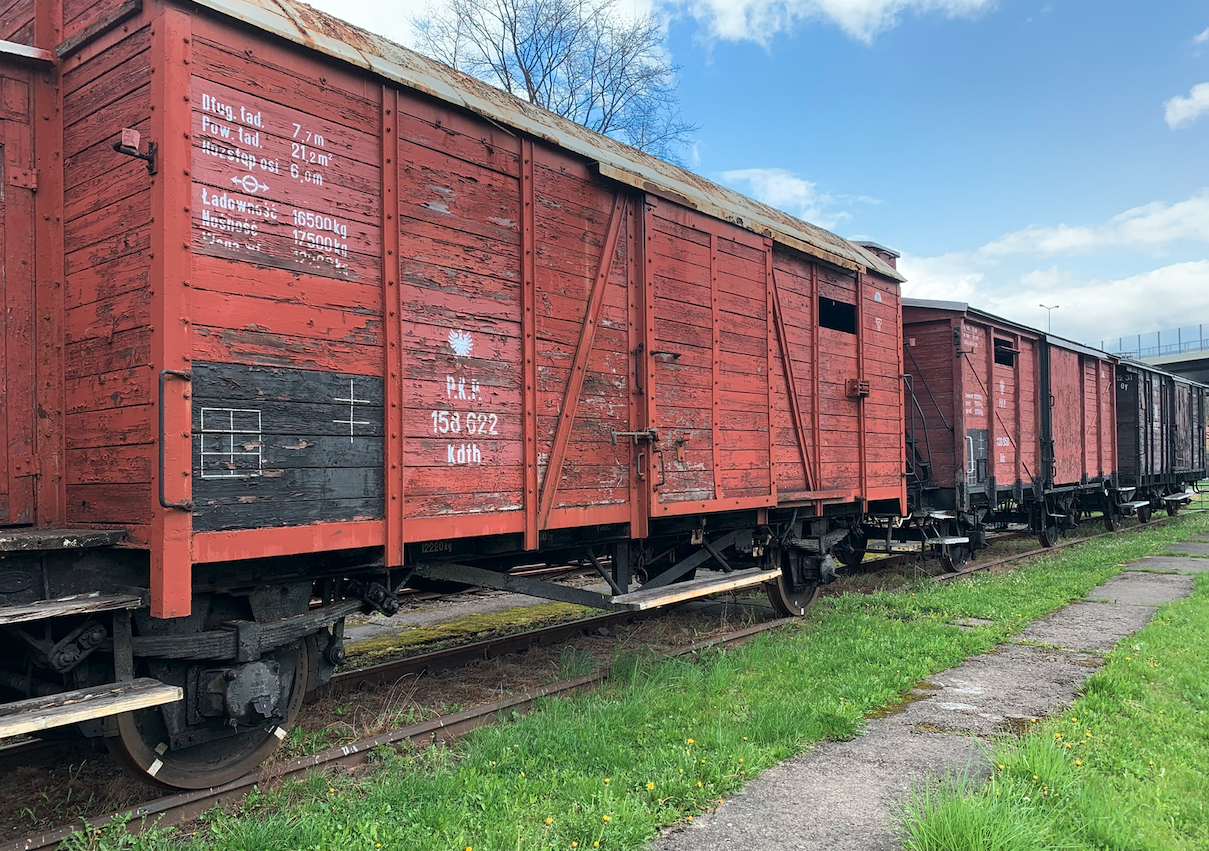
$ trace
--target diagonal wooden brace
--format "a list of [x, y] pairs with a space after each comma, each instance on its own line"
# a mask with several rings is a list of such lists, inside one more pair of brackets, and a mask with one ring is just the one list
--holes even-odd
[[539, 530], [545, 528], [552, 509], [572, 431], [573, 425], [586, 375], [588, 362], [604, 303], [604, 294], [613, 264], [626, 206], [626, 195], [620, 190], [615, 198], [600, 258], [598, 271], [590, 293], [572, 368], [567, 383], [549, 459], [540, 492], [538, 521]]

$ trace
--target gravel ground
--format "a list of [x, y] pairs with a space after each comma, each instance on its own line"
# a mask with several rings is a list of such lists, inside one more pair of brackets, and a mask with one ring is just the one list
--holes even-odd
[[[652, 843], [652, 851], [695, 851], [789, 849], [812, 851], [888, 851], [899, 848], [892, 825], [895, 807], [913, 783], [929, 777], [982, 769], [984, 742], [997, 735], [1016, 733], [1038, 718], [1056, 713], [1075, 700], [1085, 680], [1101, 665], [1102, 653], [1149, 622], [1157, 605], [1187, 596], [1193, 585], [1188, 574], [1209, 569], [1209, 559], [1155, 555], [1131, 564], [1126, 572], [1087, 593], [1087, 602], [1075, 603], [1031, 624], [1015, 641], [934, 676], [920, 686], [899, 712], [869, 722], [862, 735], [848, 741], [824, 744], [761, 775], [712, 814]], [[1198, 535], [1198, 542], [1171, 547], [1174, 552], [1193, 547], [1209, 555], [1209, 541]]]

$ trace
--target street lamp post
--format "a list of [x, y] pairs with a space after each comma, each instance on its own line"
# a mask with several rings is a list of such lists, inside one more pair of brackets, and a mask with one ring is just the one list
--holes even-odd
[[1049, 306], [1042, 304], [1038, 305], [1047, 311], [1047, 333], [1052, 333], [1052, 310], [1057, 309], [1060, 307], [1059, 305]]

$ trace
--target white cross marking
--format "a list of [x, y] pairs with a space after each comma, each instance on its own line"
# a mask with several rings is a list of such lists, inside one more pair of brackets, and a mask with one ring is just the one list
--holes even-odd
[[354, 379], [349, 379], [350, 389], [348, 398], [334, 398], [334, 402], [345, 402], [349, 403], [349, 418], [346, 420], [333, 420], [334, 424], [349, 424], [350, 444], [354, 442], [354, 429], [355, 425], [371, 425], [370, 421], [357, 421], [353, 419], [354, 415], [354, 408], [356, 404], [372, 404], [371, 400], [360, 400], [355, 398], [354, 389]]

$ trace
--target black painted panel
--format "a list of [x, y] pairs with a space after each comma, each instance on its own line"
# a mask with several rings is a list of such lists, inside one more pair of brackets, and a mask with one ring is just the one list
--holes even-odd
[[285, 526], [383, 517], [383, 381], [379, 377], [235, 364], [193, 363], [193, 526], [196, 531]]

